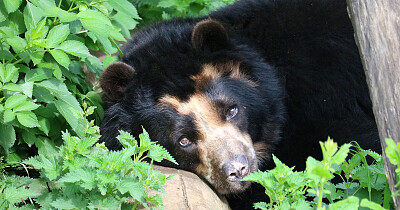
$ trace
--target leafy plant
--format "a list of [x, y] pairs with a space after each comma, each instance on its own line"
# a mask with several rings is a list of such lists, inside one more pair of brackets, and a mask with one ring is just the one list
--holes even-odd
[[195, 17], [199, 16], [206, 15], [210, 12], [225, 6], [234, 2], [234, 0], [130, 0], [138, 9], [140, 16], [143, 17], [143, 21], [140, 23], [149, 23], [164, 19], [170, 19], [173, 17]]
[[[389, 139], [385, 139], [387, 146], [385, 151], [389, 160], [392, 164], [397, 166], [396, 170], [395, 171], [396, 175], [397, 183], [395, 186], [397, 189], [400, 185], [400, 162], [400, 144], [398, 143], [396, 144], [393, 140]], [[399, 196], [400, 194], [400, 190], [397, 190], [394, 194], [393, 196]]]
[[93, 120], [89, 122], [86, 118], [94, 112], [94, 107], [87, 107], [84, 103], [85, 114], [81, 115], [79, 119], [84, 126], [84, 137], [72, 136], [68, 131], [63, 133], [62, 137], [64, 144], [57, 149], [51, 144], [44, 145], [49, 149], [47, 151], [23, 161], [24, 164], [31, 166], [40, 171], [40, 179], [31, 179], [27, 177], [11, 176], [5, 178], [1, 183], [0, 187], [3, 192], [0, 198], [0, 208], [17, 206], [27, 199], [32, 198], [28, 207], [37, 206], [48, 209], [81, 209], [85, 208], [108, 209], [118, 209], [129, 206], [134, 209], [138, 204], [148, 207], [147, 202], [151, 202], [162, 209], [163, 205], [160, 195], [149, 196], [146, 190], [151, 189], [164, 193], [163, 184], [173, 176], [166, 177], [158, 171], [154, 171], [152, 165], [154, 161], [159, 162], [165, 159], [176, 163], [173, 157], [163, 148], [150, 140], [148, 133], [144, 129], [139, 138], [139, 143], [129, 134], [122, 131], [117, 138], [125, 148], [119, 151], [110, 151], [102, 144], [95, 144], [99, 139], [99, 128], [95, 126]]
[[[356, 209], [359, 207], [367, 207], [373, 209], [387, 209], [391, 207], [391, 197], [383, 167], [382, 158], [379, 154], [368, 150], [363, 150], [355, 143], [355, 149], [351, 149], [351, 144], [344, 144], [339, 148], [332, 139], [328, 138], [327, 142], [320, 142], [323, 158], [321, 162], [309, 156], [306, 163], [306, 170], [301, 172], [293, 171], [294, 167], [290, 168], [273, 156], [276, 167], [274, 169], [264, 172], [257, 172], [245, 177], [245, 180], [253, 181], [259, 183], [266, 188], [265, 192], [270, 199], [270, 203], [261, 202], [254, 204], [254, 207], [260, 209], [323, 209], [327, 208], [332, 209], [340, 209], [345, 208]], [[343, 182], [335, 184], [331, 181], [335, 176]], [[370, 156], [374, 162], [368, 165], [366, 157]], [[352, 153], [352, 157], [347, 159], [348, 153]]]
[[[5, 156], [8, 163], [16, 162], [36, 153], [36, 146], [40, 152], [46, 146], [48, 141], [55, 142], [58, 146], [62, 141], [60, 135], [61, 131], [68, 128], [80, 137], [84, 136], [84, 125], [73, 116], [73, 112], [82, 112], [81, 104], [85, 102], [97, 108], [94, 115], [98, 122], [102, 118], [103, 112], [101, 105], [101, 98], [85, 80], [87, 73], [83, 71], [82, 64], [86, 64], [87, 70], [98, 76], [104, 67], [117, 58], [110, 55], [119, 51], [117, 41], [125, 41], [125, 37], [130, 35], [129, 30], [134, 28], [139, 17], [134, 6], [126, 0], [115, 0], [111, 1], [97, 0], [3, 0], [0, 4], [0, 153]], [[103, 63], [88, 50], [100, 51], [107, 53]]]

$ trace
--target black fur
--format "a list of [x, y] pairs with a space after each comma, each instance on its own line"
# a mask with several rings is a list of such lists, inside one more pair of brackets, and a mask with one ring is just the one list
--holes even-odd
[[[197, 134], [191, 119], [166, 108], [162, 109], [156, 105], [160, 96], [167, 94], [186, 99], [195, 91], [194, 83], [190, 76], [198, 74], [202, 63], [217, 63], [232, 60], [240, 60], [248, 76], [260, 85], [256, 89], [231, 79], [222, 79], [210, 84], [209, 96], [226, 95], [246, 108], [243, 117], [238, 126], [247, 131], [254, 141], [266, 141], [275, 147], [274, 154], [285, 163], [298, 169], [304, 169], [307, 156], [321, 157], [319, 141], [325, 141], [329, 135], [340, 144], [355, 140], [364, 148], [380, 151], [379, 140], [366, 82], [357, 47], [354, 42], [352, 26], [347, 14], [345, 0], [247, 0], [238, 2], [202, 18], [186, 19], [177, 19], [158, 23], [135, 34], [131, 41], [126, 44], [122, 61], [132, 66], [135, 70], [135, 76], [125, 89], [123, 98], [117, 102], [109, 102], [101, 128], [102, 139], [110, 149], [118, 149], [122, 147], [115, 138], [121, 129], [136, 135], [141, 132], [142, 126], [149, 132], [152, 138], [168, 149], [181, 165], [175, 166], [192, 172], [199, 161], [194, 150], [183, 150], [178, 147], [176, 139], [184, 133], [195, 140]], [[210, 18], [217, 21], [223, 25], [229, 38], [229, 44], [221, 49], [213, 47], [201, 50], [192, 45], [192, 31], [197, 22]], [[232, 199], [231, 204], [232, 208], [243, 209], [242, 205], [249, 206], [258, 199], [252, 194], [242, 194], [240, 199]], [[269, 161], [261, 169], [273, 168]], [[250, 189], [251, 193], [257, 193], [258, 189]], [[274, 138], [271, 133], [278, 134]], [[254, 199], [247, 199], [249, 195]]]

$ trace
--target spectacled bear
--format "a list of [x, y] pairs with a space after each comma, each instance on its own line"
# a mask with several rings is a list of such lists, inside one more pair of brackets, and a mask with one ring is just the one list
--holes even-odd
[[356, 140], [363, 148], [379, 150], [380, 145], [365, 76], [353, 34], [353, 28], [347, 14], [345, 0], [243, 0], [200, 18], [175, 19], [158, 23], [138, 31], [124, 47], [121, 61], [111, 64], [101, 75], [101, 84], [107, 106], [101, 128], [102, 140], [109, 149], [120, 149], [121, 145], [116, 138], [120, 130], [127, 131], [136, 136], [145, 128], [152, 138], [169, 151], [180, 165], [174, 165], [165, 161], [161, 164], [194, 172], [207, 181], [219, 194], [241, 194], [232, 200], [231, 208], [243, 209], [241, 205], [250, 205], [255, 200], [249, 200], [246, 192], [255, 193], [256, 189], [250, 187], [251, 183], [240, 179], [254, 171], [272, 168], [270, 160], [272, 152], [285, 163], [298, 169], [304, 169], [307, 156], [321, 157], [319, 142], [331, 137], [340, 144]]

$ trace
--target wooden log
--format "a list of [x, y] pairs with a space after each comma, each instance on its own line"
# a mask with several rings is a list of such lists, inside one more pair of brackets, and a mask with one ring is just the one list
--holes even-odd
[[[160, 171], [167, 176], [172, 174], [176, 175], [172, 179], [167, 181], [164, 186], [166, 193], [162, 193], [151, 190], [147, 193], [151, 196], [155, 194], [160, 194], [162, 198], [164, 206], [164, 209], [177, 209], [200, 210], [214, 209], [225, 210], [229, 210], [230, 208], [225, 198], [217, 194], [201, 179], [196, 175], [192, 173], [185, 171], [177, 169], [158, 166], [154, 165], [154, 169]], [[149, 207], [155, 207], [151, 203]], [[138, 209], [145, 209], [143, 206]]]
[[[383, 158], [385, 166], [385, 170], [392, 193], [396, 190], [394, 187], [396, 183], [395, 166], [389, 162], [385, 153], [386, 144], [384, 138], [392, 138], [396, 143], [400, 141], [400, 0], [347, 0], [349, 13], [355, 32], [355, 38], [360, 51], [373, 105], [373, 109], [379, 132], [383, 153]], [[393, 197], [395, 208], [399, 210], [399, 197]]]

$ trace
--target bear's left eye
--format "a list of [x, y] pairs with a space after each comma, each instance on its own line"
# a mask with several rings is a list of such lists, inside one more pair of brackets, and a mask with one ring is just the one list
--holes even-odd
[[237, 115], [238, 111], [238, 107], [236, 105], [231, 107], [227, 110], [226, 116], [227, 120], [231, 120], [232, 119]]

